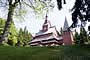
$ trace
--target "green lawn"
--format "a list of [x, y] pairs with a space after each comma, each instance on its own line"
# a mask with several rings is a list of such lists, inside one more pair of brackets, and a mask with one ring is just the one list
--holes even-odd
[[8, 47], [4, 46], [0, 46], [0, 60], [90, 60], [90, 46], [88, 45], [84, 46], [65, 46], [51, 47], [9, 47], [11, 46]]

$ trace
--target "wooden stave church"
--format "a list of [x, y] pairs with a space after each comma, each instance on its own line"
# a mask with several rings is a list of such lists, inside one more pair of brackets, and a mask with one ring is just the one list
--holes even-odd
[[65, 17], [65, 20], [63, 29], [63, 33], [62, 36], [60, 36], [58, 31], [57, 30], [55, 26], [51, 26], [51, 25], [50, 21], [47, 20], [47, 16], [46, 14], [46, 18], [44, 23], [42, 27], [42, 30], [41, 30], [37, 33], [36, 34], [33, 38], [29, 43], [30, 46], [53, 46], [66, 45], [72, 45], [73, 43], [73, 36], [72, 31], [68, 30], [69, 26], [67, 21]]

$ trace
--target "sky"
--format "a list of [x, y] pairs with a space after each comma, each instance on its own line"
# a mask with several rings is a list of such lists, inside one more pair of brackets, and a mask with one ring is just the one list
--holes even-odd
[[[57, 5], [57, 4], [56, 0], [53, 0], [53, 1], [55, 5], [55, 6], [52, 11], [49, 11], [48, 15], [48, 19], [51, 23], [52, 26], [56, 26], [56, 28], [59, 32], [60, 30], [60, 28], [63, 27], [65, 19], [65, 16], [68, 22], [69, 26], [72, 24], [71, 13], [73, 12], [70, 12], [70, 10], [73, 6], [75, 2], [75, 0], [66, 0], [66, 3], [68, 4], [65, 4], [61, 7], [64, 7], [60, 10], [58, 10]], [[25, 18], [25, 21], [21, 22], [17, 22], [17, 20], [14, 21], [17, 29], [22, 28], [24, 28], [26, 26], [29, 32], [33, 34], [37, 33], [38, 31], [42, 29], [42, 26], [45, 20], [45, 16], [41, 18], [39, 18], [39, 19], [35, 17], [36, 16], [32, 14], [34, 13], [28, 13]], [[5, 16], [4, 15], [2, 12], [2, 11], [0, 11], [1, 15], [0, 14], [0, 18]]]
[[[71, 15], [70, 9], [73, 7], [75, 0], [66, 0], [66, 3], [68, 3], [62, 6], [64, 7], [60, 10], [58, 10], [57, 5], [57, 4], [56, 0], [53, 0], [53, 1], [55, 5], [54, 9], [51, 11], [49, 11], [48, 15], [48, 19], [51, 23], [52, 26], [56, 26], [56, 28], [59, 32], [60, 30], [60, 28], [63, 27], [64, 22], [65, 20], [65, 16], [69, 24], [69, 26], [72, 24]], [[42, 26], [45, 20], [45, 15], [43, 18], [39, 19], [37, 19], [34, 15], [30, 14], [28, 16], [27, 14], [26, 20], [24, 22], [20, 23], [16, 23], [16, 25], [18, 28], [23, 27], [25, 27], [26, 26], [29, 32], [31, 32], [33, 34], [37, 33], [38, 31], [42, 29]]]

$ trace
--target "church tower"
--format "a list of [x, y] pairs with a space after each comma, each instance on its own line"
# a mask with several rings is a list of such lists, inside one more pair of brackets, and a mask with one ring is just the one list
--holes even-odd
[[69, 30], [69, 26], [67, 21], [65, 17], [65, 20], [63, 30], [63, 44], [66, 45], [72, 45], [73, 39], [73, 35], [71, 31]]
[[45, 21], [42, 28], [42, 29], [44, 32], [48, 31], [48, 30], [51, 26], [51, 25], [50, 21], [47, 20], [47, 16], [48, 17], [46, 13], [46, 15]]

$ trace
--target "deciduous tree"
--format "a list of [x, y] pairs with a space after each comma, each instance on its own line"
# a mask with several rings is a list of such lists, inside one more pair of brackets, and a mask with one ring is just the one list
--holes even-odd
[[[7, 8], [7, 11], [8, 13], [7, 13], [7, 20], [6, 20], [5, 27], [4, 27], [4, 30], [1, 38], [0, 38], [0, 43], [2, 43], [2, 41], [7, 40], [8, 39], [8, 33], [9, 33], [10, 26], [12, 21], [13, 22], [13, 16], [14, 16], [15, 10], [17, 8], [21, 9], [22, 5], [24, 5], [24, 4], [28, 6], [34, 10], [34, 12], [44, 11], [43, 10], [47, 9], [46, 7], [48, 7], [48, 6], [52, 6], [52, 5], [48, 5], [46, 4], [47, 0], [44, 1], [44, 0], [0, 0], [0, 7], [4, 7]], [[51, 0], [50, 1], [48, 0], [49, 3]], [[19, 12], [20, 13], [20, 12]], [[21, 15], [21, 14], [20, 15]]]

